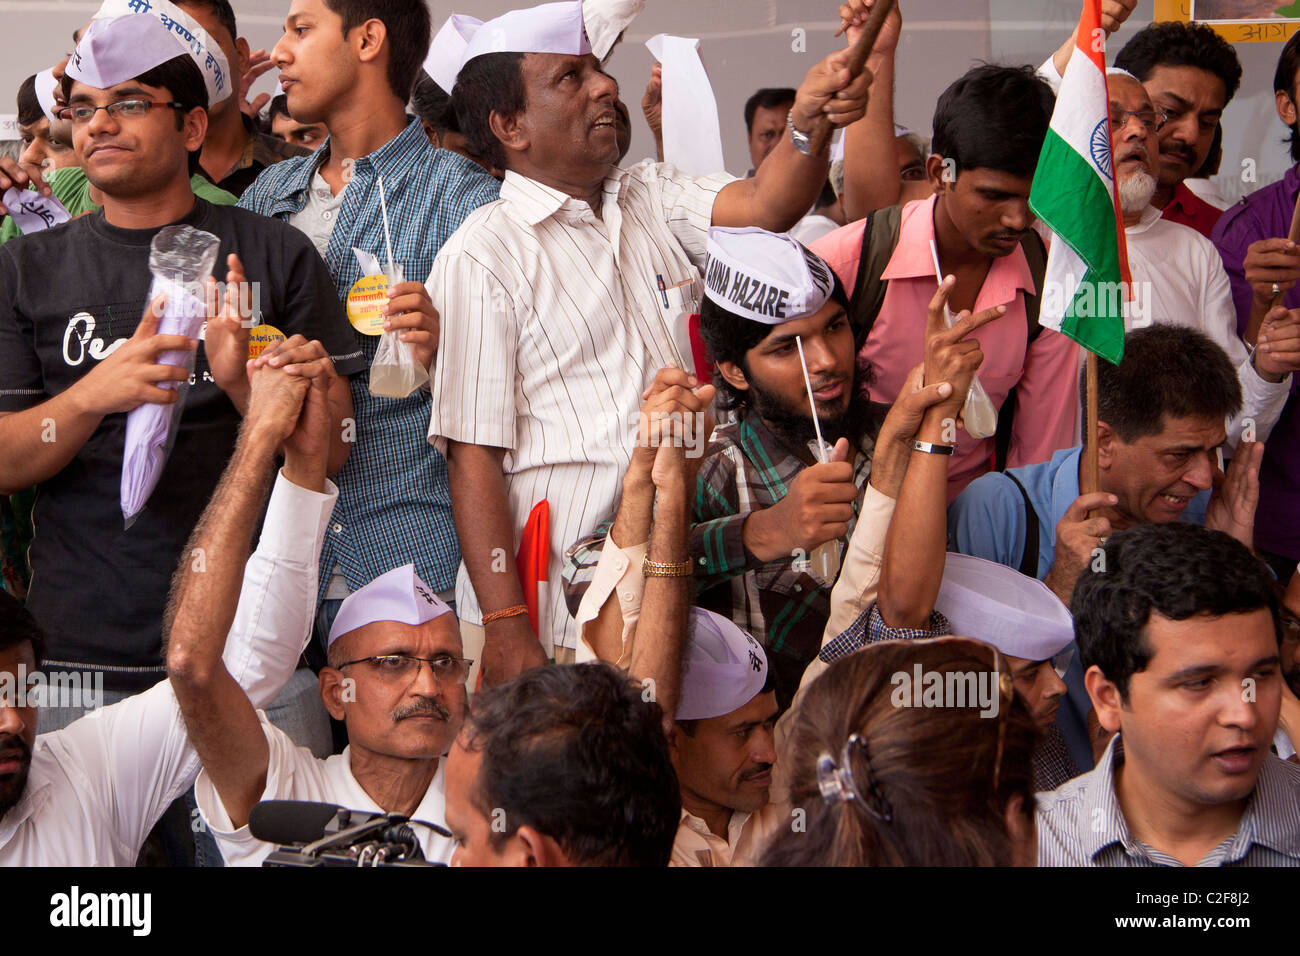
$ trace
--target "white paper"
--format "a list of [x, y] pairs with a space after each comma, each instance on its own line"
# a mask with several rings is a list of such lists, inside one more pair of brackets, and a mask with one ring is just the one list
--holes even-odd
[[706, 175], [725, 170], [716, 99], [698, 51], [700, 40], [659, 34], [645, 43], [662, 67], [662, 125], [665, 161], [688, 173]]

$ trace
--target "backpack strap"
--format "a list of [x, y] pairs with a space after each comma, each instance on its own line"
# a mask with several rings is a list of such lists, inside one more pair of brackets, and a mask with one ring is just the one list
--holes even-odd
[[1030, 577], [1037, 578], [1039, 559], [1039, 519], [1024, 485], [1010, 472], [1004, 472], [1005, 476], [1012, 480], [1023, 498], [1026, 521], [1026, 534], [1023, 546], [1022, 559], [1018, 571]]
[[859, 348], [865, 343], [882, 307], [888, 284], [882, 277], [897, 244], [901, 229], [901, 206], [892, 206], [869, 213], [864, 222], [863, 237], [854, 289], [850, 304], [850, 322]]

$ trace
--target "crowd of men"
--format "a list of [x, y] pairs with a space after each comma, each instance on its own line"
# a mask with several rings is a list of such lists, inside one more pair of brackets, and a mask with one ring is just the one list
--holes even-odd
[[[1075, 37], [1038, 67], [982, 63], [953, 78], [936, 102], [930, 140], [894, 124], [893, 90], [903, 4], [894, 3], [860, 73], [849, 62], [873, 0], [844, 0], [846, 46], [812, 66], [799, 88], [761, 88], [744, 107], [750, 173], [688, 173], [663, 154], [663, 67], [653, 67], [641, 103], [659, 155], [629, 158], [633, 119], [604, 63], [642, 4], [623, 0], [552, 2], [481, 22], [467, 9], [436, 30], [422, 0], [293, 0], [273, 51], [251, 51], [228, 0], [106, 0], [66, 56], [16, 91], [23, 153], [0, 162], [0, 858], [5, 865], [259, 865], [306, 837], [263, 837], [258, 805], [296, 800], [406, 818], [406, 857], [460, 865], [1300, 865], [1300, 246], [1287, 238], [1300, 189], [1300, 33], [1282, 50], [1273, 87], [1296, 167], [1226, 210], [1207, 185], [1242, 71], [1232, 46], [1205, 26], [1163, 22], [1122, 33], [1139, 0], [1102, 0], [1102, 26], [1118, 50], [1108, 76], [1111, 165], [1133, 281], [1121, 362], [1100, 361], [1091, 397], [1078, 344], [1044, 324], [1050, 231], [1037, 226], [1027, 200]], [[123, 506], [144, 420], [163, 423], [147, 460], [155, 485], [138, 515]], [[199, 284], [165, 283], [175, 245], [209, 249]], [[276, 93], [248, 100], [253, 81], [277, 70]], [[38, 196], [67, 221], [32, 226]], [[172, 323], [187, 307], [203, 320], [199, 332]]]

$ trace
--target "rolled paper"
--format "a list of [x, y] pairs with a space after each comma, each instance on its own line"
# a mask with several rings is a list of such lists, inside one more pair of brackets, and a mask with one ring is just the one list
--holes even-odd
[[659, 34], [645, 44], [662, 66], [662, 125], [665, 161], [688, 173], [705, 176], [725, 169], [716, 99], [698, 51], [700, 40]]

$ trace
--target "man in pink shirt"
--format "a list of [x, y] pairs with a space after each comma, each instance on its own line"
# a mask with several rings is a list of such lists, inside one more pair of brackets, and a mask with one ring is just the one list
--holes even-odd
[[[868, 234], [865, 220], [849, 224], [810, 246], [834, 269], [854, 300], [853, 321], [870, 329], [861, 354], [870, 363], [874, 377], [870, 389], [873, 401], [893, 403], [910, 369], [922, 360], [927, 307], [938, 286], [930, 241], [936, 242], [942, 272], [957, 277], [950, 308], [955, 312], [1006, 306], [1007, 313], [973, 333], [986, 357], [978, 376], [995, 409], [1014, 408], [1006, 457], [1007, 466], [1035, 463], [1076, 442], [1078, 348], [1062, 335], [1037, 327], [1037, 299], [1045, 257], [1027, 203], [1036, 163], [1055, 102], [1050, 88], [1029, 69], [987, 65], [972, 69], [940, 95], [934, 119], [933, 153], [926, 162], [935, 196], [872, 214], [901, 219], [892, 253], [870, 247], [889, 232], [877, 226]], [[948, 500], [993, 466], [994, 437], [976, 438], [959, 428], [949, 475]], [[884, 282], [884, 295], [877, 312], [871, 291]], [[1038, 265], [1031, 271], [1026, 245]]]

